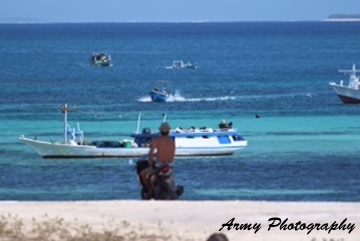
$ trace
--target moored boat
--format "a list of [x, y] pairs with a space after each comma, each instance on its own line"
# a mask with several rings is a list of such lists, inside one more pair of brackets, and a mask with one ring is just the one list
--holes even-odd
[[[64, 113], [64, 142], [52, 142], [42, 141], [35, 139], [28, 138], [23, 135], [18, 139], [23, 142], [44, 158], [80, 158], [113, 157], [139, 157], [148, 154], [151, 143], [154, 138], [160, 136], [159, 132], [152, 133], [149, 128], [144, 128], [142, 132], [139, 132], [140, 126], [141, 115], [139, 115], [136, 132], [132, 134], [133, 140], [85, 142], [84, 137], [84, 132], [79, 128], [76, 130], [70, 127], [67, 121], [67, 116], [68, 108], [66, 104], [62, 109]], [[232, 155], [236, 151], [243, 149], [247, 146], [247, 142], [234, 128], [222, 129], [200, 128], [199, 129], [193, 128], [186, 130], [179, 128], [171, 131], [169, 135], [175, 140], [176, 147], [175, 156], [203, 156], [226, 155]]]
[[190, 62], [190, 61], [185, 63], [184, 61], [180, 60], [174, 60], [172, 64], [173, 65], [166, 67], [169, 69], [197, 69], [197, 64], [195, 63]]
[[330, 82], [329, 84], [333, 89], [338, 96], [342, 101], [342, 102], [347, 104], [351, 103], [353, 104], [360, 103], [360, 92], [359, 87], [360, 83], [359, 81], [359, 77], [356, 76], [356, 73], [360, 72], [360, 70], [357, 70], [355, 65], [354, 63], [351, 70], [339, 70], [339, 72], [346, 73], [350, 74], [349, 75], [349, 79], [348, 86], [344, 85], [343, 80], [341, 80], [339, 84], [333, 83], [335, 82]]
[[[169, 136], [175, 140], [176, 150], [175, 156], [207, 156], [228, 155], [232, 155], [237, 151], [247, 147], [247, 141], [234, 129], [226, 129], [198, 128], [182, 129], [178, 128], [169, 132]], [[140, 134], [134, 134], [130, 135], [134, 138], [135, 143], [140, 146], [147, 146], [152, 140], [160, 135], [160, 133], [144, 132]]]

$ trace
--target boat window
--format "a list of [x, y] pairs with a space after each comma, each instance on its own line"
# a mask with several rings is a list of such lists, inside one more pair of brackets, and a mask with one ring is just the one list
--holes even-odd
[[195, 137], [193, 136], [186, 136], [186, 138], [194, 139], [193, 138]]
[[206, 135], [205, 135], [203, 136], [202, 137], [202, 138], [207, 139], [210, 137]]
[[231, 142], [228, 136], [219, 136], [217, 137], [220, 144], [230, 144]]

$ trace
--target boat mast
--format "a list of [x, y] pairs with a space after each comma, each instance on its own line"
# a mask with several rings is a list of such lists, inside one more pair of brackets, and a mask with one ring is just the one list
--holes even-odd
[[358, 72], [360, 72], [360, 70], [358, 69], [356, 69], [356, 65], [354, 64], [353, 63], [352, 69], [348, 70], [344, 70], [340, 69], [339, 72], [344, 73], [349, 73], [354, 74]]
[[339, 72], [344, 73], [349, 73], [350, 76], [349, 79], [348, 87], [356, 89], [359, 89], [359, 79], [356, 75], [356, 73], [360, 72], [360, 70], [356, 69], [356, 67], [354, 63], [351, 70], [339, 70]]
[[140, 130], [141, 116], [141, 111], [138, 115], [137, 125], [136, 134], [139, 134]]
[[163, 113], [163, 122], [166, 122], [167, 116], [167, 114], [165, 113]]
[[62, 107], [62, 111], [64, 114], [64, 143], [67, 143], [67, 128], [68, 124], [67, 117], [68, 107], [66, 103], [64, 107]]

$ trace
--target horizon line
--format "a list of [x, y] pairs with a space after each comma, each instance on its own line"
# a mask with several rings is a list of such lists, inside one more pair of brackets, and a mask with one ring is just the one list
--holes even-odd
[[260, 22], [258, 23], [265, 22], [315, 22], [336, 21], [360, 21], [360, 19], [331, 19], [309, 20], [207, 20], [185, 21], [131, 21], [133, 20], [127, 21], [48, 21], [44, 20], [26, 21], [3, 21], [2, 22], [0, 18], [0, 24], [112, 24], [135, 23], [165, 23], [163, 24], [172, 23], [238, 23], [245, 22], [243, 23]]

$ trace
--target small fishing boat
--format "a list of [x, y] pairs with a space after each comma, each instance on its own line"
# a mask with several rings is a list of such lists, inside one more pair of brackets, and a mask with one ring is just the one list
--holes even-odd
[[[140, 128], [141, 114], [139, 114], [136, 132], [131, 135], [134, 140], [110, 141], [98, 141], [88, 142], [84, 140], [84, 132], [80, 129], [79, 124], [77, 129], [70, 127], [67, 120], [67, 114], [69, 109], [66, 104], [62, 109], [64, 116], [64, 142], [59, 142], [51, 141], [51, 142], [28, 138], [23, 135], [18, 138], [27, 145], [44, 158], [93, 158], [116, 157], [139, 157], [148, 154], [150, 146], [154, 138], [160, 136], [159, 131], [152, 133], [149, 128], [145, 128], [140, 133]], [[180, 128], [170, 131], [170, 136], [175, 139], [176, 149], [175, 156], [203, 156], [230, 155], [239, 150], [244, 149], [247, 145], [247, 141], [231, 127], [225, 129], [197, 128], [184, 129]], [[166, 121], [166, 114], [163, 120]]]
[[342, 102], [347, 104], [350, 103], [354, 104], [356, 103], [360, 103], [359, 77], [356, 76], [356, 73], [360, 72], [360, 70], [357, 70], [355, 65], [354, 63], [351, 70], [339, 70], [339, 72], [349, 74], [349, 79], [348, 86], [344, 85], [343, 81], [342, 79], [338, 85], [334, 82], [330, 82], [329, 84], [333, 89], [338, 96], [342, 101]]
[[[175, 154], [177, 156], [210, 156], [231, 155], [238, 151], [247, 147], [247, 141], [234, 129], [217, 129], [202, 127], [204, 128], [191, 128], [187, 129], [179, 128], [170, 131], [169, 136], [175, 140], [176, 149]], [[153, 133], [149, 130], [145, 129], [142, 133], [131, 134], [138, 146], [149, 146], [153, 139], [161, 135], [157, 132]]]
[[173, 65], [166, 67], [169, 69], [197, 69], [197, 64], [195, 63], [189, 62], [185, 63], [184, 61], [180, 60], [174, 60], [172, 64]]
[[108, 67], [112, 65], [111, 56], [109, 54], [103, 53], [93, 53], [92, 57], [91, 58], [91, 62], [90, 60], [91, 65], [96, 66], [104, 67]]

